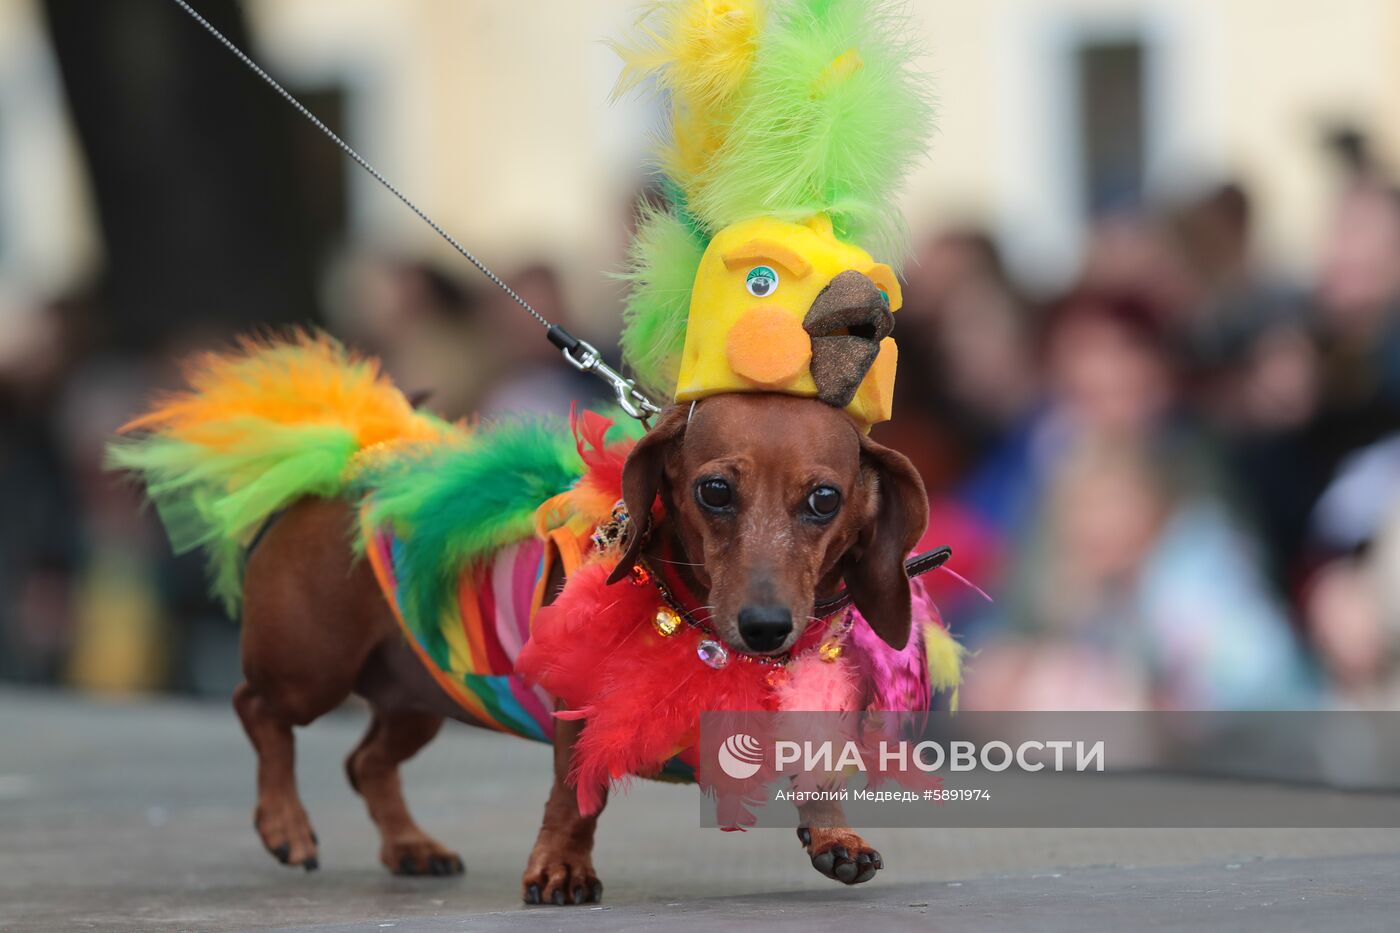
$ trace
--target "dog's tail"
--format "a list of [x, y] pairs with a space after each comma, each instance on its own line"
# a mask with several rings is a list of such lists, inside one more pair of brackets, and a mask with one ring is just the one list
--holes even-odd
[[298, 332], [282, 339], [244, 339], [230, 352], [199, 355], [186, 366], [187, 389], [160, 399], [149, 412], [124, 425], [108, 450], [108, 466], [138, 475], [155, 504], [177, 553], [203, 547], [208, 552], [213, 593], [234, 613], [240, 597], [242, 566], [246, 551], [269, 517], [303, 496], [339, 496], [352, 480], [362, 452], [461, 437], [466, 430], [416, 410], [372, 360], [358, 357], [325, 334]]

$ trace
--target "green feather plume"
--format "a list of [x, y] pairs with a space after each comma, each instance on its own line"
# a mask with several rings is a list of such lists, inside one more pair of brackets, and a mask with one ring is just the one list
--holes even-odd
[[368, 495], [370, 523], [390, 526], [405, 544], [395, 566], [405, 621], [422, 637], [440, 639], [439, 620], [456, 610], [457, 581], [465, 568], [484, 559], [502, 547], [532, 536], [535, 511], [544, 501], [572, 487], [584, 470], [568, 425], [555, 419], [508, 422], [484, 426], [463, 442], [420, 448], [416, 456], [398, 458], [362, 474], [355, 485]]
[[760, 39], [759, 49], [721, 146], [687, 195], [687, 207], [714, 230], [748, 218], [769, 215], [796, 221], [823, 210], [831, 216], [838, 235], [888, 258], [896, 259], [903, 246], [902, 219], [892, 198], [907, 172], [924, 154], [931, 125], [931, 92], [925, 80], [909, 68], [917, 53], [908, 21], [892, 4], [854, 0], [794, 0], [779, 5]]
[[678, 375], [678, 366], [685, 338], [692, 286], [707, 242], [675, 211], [649, 207], [644, 209], [631, 247], [629, 269], [621, 277], [631, 284], [624, 310], [624, 328], [621, 340], [624, 361], [636, 375], [642, 388], [654, 398], [667, 398], [673, 393]]
[[178, 554], [204, 547], [207, 551], [212, 592], [234, 616], [241, 598], [241, 582], [246, 546], [269, 516], [303, 496], [335, 496], [344, 489], [346, 469], [359, 445], [351, 430], [335, 425], [282, 425], [260, 420], [241, 443], [225, 451], [156, 434], [111, 442], [107, 451], [107, 466], [140, 476]]

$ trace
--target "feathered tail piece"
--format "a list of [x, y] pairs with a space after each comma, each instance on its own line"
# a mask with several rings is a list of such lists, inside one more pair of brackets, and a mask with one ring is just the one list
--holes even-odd
[[360, 453], [463, 435], [462, 429], [415, 410], [372, 360], [357, 357], [327, 335], [300, 332], [281, 340], [243, 339], [232, 352], [201, 354], [184, 367], [189, 388], [161, 399], [150, 411], [119, 429], [127, 436], [108, 447], [108, 466], [138, 475], [155, 504], [177, 553], [204, 547], [208, 552], [213, 592], [233, 614], [239, 602], [244, 551], [268, 517], [303, 496], [337, 496], [349, 483]]

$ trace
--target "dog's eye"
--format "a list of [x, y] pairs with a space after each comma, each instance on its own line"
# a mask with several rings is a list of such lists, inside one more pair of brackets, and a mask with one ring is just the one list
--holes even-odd
[[828, 519], [835, 515], [841, 504], [841, 494], [837, 489], [827, 486], [820, 486], [811, 492], [807, 500], [807, 505], [813, 516], [819, 519]]
[[728, 481], [718, 477], [701, 480], [696, 487], [696, 497], [701, 506], [711, 511], [723, 511], [731, 507], [733, 500], [733, 491]]
[[779, 281], [776, 271], [768, 266], [757, 266], [749, 271], [746, 280], [746, 288], [751, 295], [761, 298], [771, 295], [776, 289]]

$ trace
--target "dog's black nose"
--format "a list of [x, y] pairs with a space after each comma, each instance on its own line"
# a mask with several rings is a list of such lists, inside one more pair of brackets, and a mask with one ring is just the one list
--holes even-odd
[[745, 644], [754, 651], [764, 652], [773, 650], [783, 643], [793, 628], [791, 612], [788, 608], [774, 605], [756, 605], [743, 608], [738, 615], [738, 624], [739, 632]]

